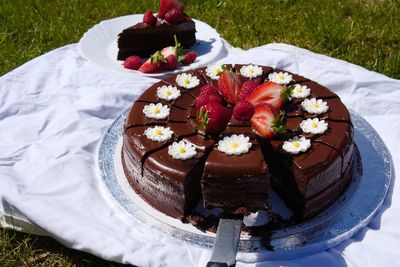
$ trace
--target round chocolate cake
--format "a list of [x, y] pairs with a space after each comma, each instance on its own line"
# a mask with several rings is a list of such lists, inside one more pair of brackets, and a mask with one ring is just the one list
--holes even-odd
[[217, 208], [230, 213], [244, 213], [253, 212], [268, 208], [268, 187], [272, 188], [294, 212], [295, 216], [302, 220], [313, 217], [331, 205], [344, 191], [351, 181], [353, 154], [353, 128], [348, 110], [338, 96], [325, 87], [304, 77], [279, 69], [254, 65], [214, 65], [174, 75], [151, 86], [137, 99], [127, 116], [123, 136], [122, 160], [125, 173], [133, 189], [147, 202], [156, 209], [170, 216], [183, 220], [192, 213], [201, 200], [207, 209]]

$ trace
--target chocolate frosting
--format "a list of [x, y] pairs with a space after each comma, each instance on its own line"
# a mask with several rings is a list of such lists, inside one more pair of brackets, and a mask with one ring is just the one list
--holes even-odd
[[[315, 115], [309, 114], [302, 109], [300, 104], [303, 99], [294, 99], [283, 107], [287, 118], [286, 125], [288, 133], [269, 139], [263, 139], [255, 134], [249, 122], [236, 121], [232, 118], [225, 129], [219, 135], [211, 136], [196, 131], [196, 121], [195, 98], [199, 95], [201, 87], [207, 83], [218, 84], [205, 75], [205, 67], [187, 72], [200, 78], [200, 85], [192, 89], [180, 88], [176, 83], [176, 75], [171, 76], [155, 84], [142, 94], [134, 104], [126, 118], [123, 150], [124, 158], [124, 168], [133, 188], [141, 194], [151, 205], [169, 215], [182, 218], [193, 210], [201, 194], [205, 205], [209, 208], [217, 207], [232, 212], [247, 212], [265, 208], [268, 204], [267, 191], [269, 182], [287, 204], [293, 207], [296, 215], [305, 218], [313, 216], [324, 209], [334, 201], [346, 187], [351, 177], [350, 167], [354, 151], [353, 138], [353, 129], [348, 111], [338, 96], [325, 87], [302, 76], [290, 73], [293, 77], [293, 82], [308, 86], [311, 90], [310, 98], [324, 99], [330, 107], [326, 114]], [[229, 156], [217, 149], [219, 139], [234, 134], [243, 134], [249, 137], [253, 145], [248, 153], [236, 156]], [[168, 145], [178, 140], [183, 140], [195, 146], [197, 153], [195, 157], [187, 160], [175, 160], [168, 153]], [[313, 146], [307, 151], [294, 156], [282, 150], [283, 141], [296, 135], [310, 138]], [[175, 133], [172, 139], [164, 142], [148, 141], [142, 132], [150, 125], [166, 125]], [[144, 116], [142, 110], [145, 104], [159, 102], [170, 106], [170, 116], [164, 120], [149, 119]], [[304, 134], [299, 125], [304, 119], [318, 117], [328, 122], [328, 131], [320, 135]], [[176, 86], [181, 92], [181, 97], [173, 101], [160, 100], [156, 95], [157, 88], [166, 84]], [[263, 66], [263, 76], [255, 78], [261, 82], [272, 72], [285, 71]], [[143, 165], [143, 174], [140, 179], [133, 176], [138, 175], [137, 167]], [[238, 72], [243, 64], [236, 64], [235, 68]]]
[[196, 38], [195, 34], [196, 32], [194, 20], [186, 16], [184, 21], [178, 24], [170, 24], [165, 21], [159, 21], [156, 25], [152, 26], [141, 22], [125, 29], [119, 34], [118, 41], [118, 47], [119, 49], [117, 57], [118, 60], [123, 60], [132, 55], [136, 55], [142, 57], [148, 57], [158, 51], [166, 47], [175, 45], [174, 34], [183, 47], [187, 49], [196, 43]]

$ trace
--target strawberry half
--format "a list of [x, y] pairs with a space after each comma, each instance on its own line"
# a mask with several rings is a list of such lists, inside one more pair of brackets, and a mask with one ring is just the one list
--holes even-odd
[[293, 89], [292, 85], [288, 87], [272, 82], [265, 82], [257, 87], [255, 90], [246, 97], [246, 100], [255, 106], [260, 103], [267, 103], [277, 110], [280, 110], [283, 104], [290, 99], [291, 92]]
[[201, 107], [197, 115], [197, 119], [198, 125], [196, 128], [198, 130], [204, 130], [208, 134], [217, 134], [221, 132], [225, 129], [227, 124], [231, 118], [232, 112], [229, 108], [225, 107], [220, 104], [216, 102], [210, 102]]
[[251, 119], [252, 126], [258, 135], [264, 138], [271, 138], [276, 135], [282, 134], [286, 132], [286, 128], [285, 113], [281, 112], [281, 113], [276, 112], [274, 107], [266, 103], [262, 103], [255, 106], [255, 112]]
[[158, 51], [152, 55], [146, 62], [142, 64], [138, 70], [144, 73], [153, 73], [163, 71], [162, 64], [164, 60], [164, 56], [162, 55], [161, 55], [160, 51]]
[[166, 70], [173, 70], [179, 67], [178, 59], [181, 48], [181, 46], [177, 39], [176, 35], [174, 36], [175, 42], [175, 46], [171, 46], [163, 48], [162, 50], [158, 51], [151, 56], [138, 70], [147, 73], [151, 73], [158, 72]]
[[219, 79], [218, 80], [218, 89], [221, 94], [225, 99], [227, 102], [233, 105], [237, 103], [238, 97], [243, 81], [241, 77], [236, 73], [232, 72], [229, 70], [225, 70], [221, 75]]

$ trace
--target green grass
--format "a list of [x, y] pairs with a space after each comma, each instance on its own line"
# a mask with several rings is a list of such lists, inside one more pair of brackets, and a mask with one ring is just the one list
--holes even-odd
[[4, 267], [29, 266], [60, 266], [64, 267], [71, 266], [106, 266], [110, 267], [117, 266], [126, 266], [121, 264], [106, 261], [87, 253], [85, 253], [69, 249], [61, 245], [56, 241], [48, 237], [39, 237], [0, 228], [0, 266]]
[[[302, 1], [290, 0], [251, 0], [247, 1], [227, 0], [214, 1], [194, 0], [186, 0], [188, 14], [206, 22], [217, 29], [225, 39], [233, 45], [246, 49], [272, 42], [284, 42], [348, 61], [395, 78], [400, 78], [400, 1], [390, 1], [368, 0], [363, 1], [351, 0], [344, 1], [330, 0], [321, 1], [315, 0]], [[102, 20], [134, 13], [142, 13], [148, 8], [157, 9], [158, 0], [137, 0], [133, 1], [113, 0], [96, 1], [92, 0], [60, 0], [56, 1], [34, 0], [27, 1], [17, 0], [1, 0], [0, 20], [0, 75], [5, 73], [35, 57], [60, 46], [78, 42], [83, 33], [92, 26]]]
[[[212, 1], [196, 0], [185, 0], [187, 13], [196, 18], [206, 22], [218, 30], [223, 37], [234, 46], [246, 49], [273, 42], [284, 42], [351, 62], [398, 79], [400, 78], [400, 1], [362, 0], [327, 0], [323, 1], [313, 0], [306, 1], [286, 0], [251, 0], [247, 1], [229, 0]], [[0, 76], [27, 61], [55, 48], [68, 44], [78, 42], [85, 31], [102, 20], [129, 14], [142, 13], [148, 8], [157, 9], [159, 0], [59, 0], [55, 1], [39, 0], [0, 0]], [[5, 231], [0, 231], [0, 266], [74, 266], [107, 264], [94, 257], [69, 250], [48, 238], [42, 238]]]

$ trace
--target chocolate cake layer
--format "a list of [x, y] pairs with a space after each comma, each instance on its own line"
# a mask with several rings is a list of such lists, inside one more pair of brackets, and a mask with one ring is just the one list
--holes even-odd
[[165, 21], [158, 20], [156, 26], [151, 26], [141, 22], [123, 30], [119, 35], [118, 42], [118, 50], [117, 60], [123, 60], [132, 55], [136, 55], [142, 57], [148, 57], [158, 51], [166, 47], [175, 45], [174, 34], [182, 46], [182, 47], [188, 49], [197, 42], [195, 35], [196, 30], [194, 21], [190, 18], [186, 16], [184, 21], [178, 24], [170, 24]]
[[[231, 119], [224, 131], [217, 135], [210, 136], [201, 131], [196, 131], [196, 111], [194, 107], [195, 99], [200, 93], [200, 88], [207, 83], [217, 85], [217, 81], [207, 76], [204, 68], [187, 71], [200, 79], [200, 85], [191, 89], [180, 88], [176, 82], [177, 73], [155, 84], [142, 94], [133, 106], [126, 119], [122, 154], [124, 169], [131, 185], [147, 202], [157, 209], [173, 217], [182, 219], [190, 214], [202, 195], [204, 204], [207, 208], [219, 208], [229, 212], [249, 212], [265, 208], [268, 204], [267, 190], [270, 185], [301, 220], [313, 217], [327, 208], [342, 194], [351, 180], [354, 149], [353, 136], [353, 128], [348, 110], [338, 96], [325, 87], [302, 76], [291, 73], [293, 80], [291, 84], [298, 83], [312, 89], [309, 98], [323, 99], [329, 106], [328, 112], [318, 115], [313, 115], [304, 111], [300, 105], [303, 99], [294, 99], [282, 107], [288, 117], [286, 121], [287, 133], [270, 139], [263, 139], [255, 134], [249, 122], [242, 122]], [[219, 141], [233, 134], [242, 134], [249, 137], [253, 145], [249, 152], [238, 156], [225, 154], [217, 149]], [[187, 160], [175, 160], [168, 153], [168, 146], [173, 142], [181, 140], [190, 143], [196, 148], [197, 153], [195, 157]], [[294, 155], [282, 150], [283, 142], [294, 136], [304, 136], [311, 140], [311, 147], [305, 152]], [[142, 112], [144, 105], [158, 102], [170, 106], [170, 115], [164, 120], [147, 119]], [[303, 120], [315, 117], [326, 120], [329, 128], [324, 134], [316, 135], [303, 133], [300, 124]], [[172, 139], [162, 142], [151, 141], [143, 135], [144, 130], [153, 125], [169, 127], [174, 133]], [[157, 88], [163, 85], [174, 85], [182, 92], [178, 99], [170, 101], [161, 100], [156, 96]], [[263, 66], [263, 75], [257, 78], [261, 83], [273, 72], [287, 72], [283, 70]], [[238, 72], [243, 65], [237, 64], [235, 68]]]
[[268, 198], [267, 194], [269, 175], [268, 168], [262, 154], [260, 146], [255, 142], [248, 153], [240, 155], [228, 155], [216, 149], [212, 151], [206, 161], [203, 176], [201, 180], [205, 207], [210, 208], [221, 208], [225, 211], [233, 212], [238, 210], [255, 211], [262, 209], [266, 207]]
[[142, 190], [142, 195], [146, 194], [146, 199], [152, 206], [170, 216], [182, 219], [190, 213], [195, 207], [201, 198], [200, 179], [205, 158], [205, 154], [199, 151], [194, 158], [182, 161], [174, 160], [168, 153], [168, 148], [165, 148], [152, 154], [145, 160], [142, 179], [140, 179], [137, 185], [138, 190]]

